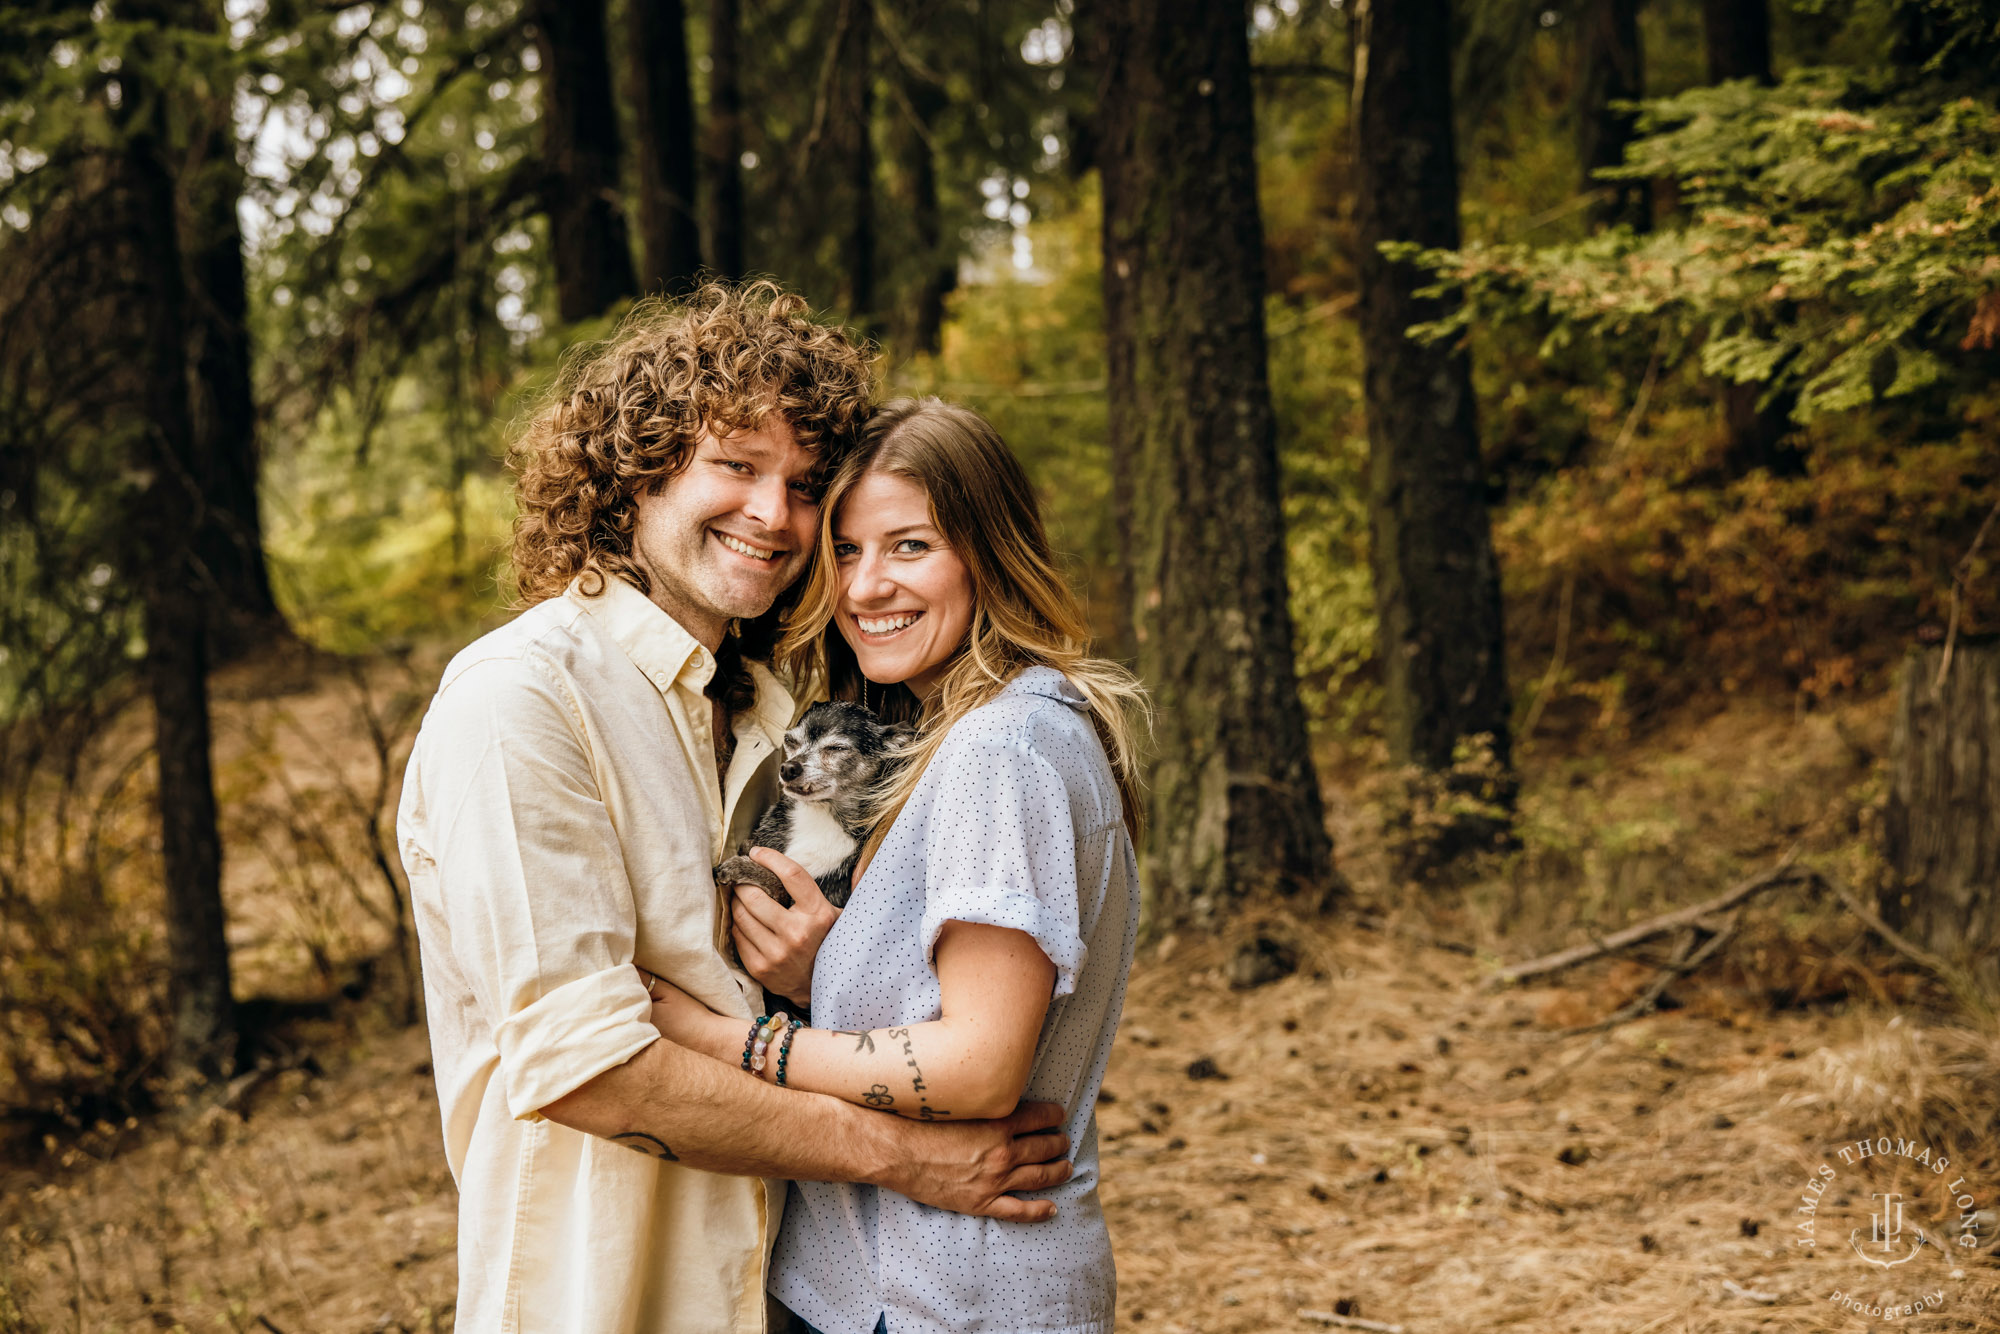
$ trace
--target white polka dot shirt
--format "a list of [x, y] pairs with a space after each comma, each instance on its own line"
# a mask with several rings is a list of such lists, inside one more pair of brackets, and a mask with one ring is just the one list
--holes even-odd
[[1113, 1327], [1116, 1273], [1098, 1195], [1098, 1148], [1094, 1104], [1110, 1054], [1135, 944], [1140, 899], [1135, 860], [1112, 771], [1078, 692], [1056, 669], [1023, 670], [995, 699], [960, 720], [942, 745], [817, 955], [813, 984], [815, 1026], [857, 1031], [937, 1020], [943, 1012], [931, 952], [946, 920], [996, 925], [1028, 932], [1056, 966], [1057, 978], [1024, 1097], [1064, 1104], [1075, 1172], [1067, 1183], [1032, 1196], [1057, 1202], [1057, 1219], [1036, 1225], [950, 1214], [869, 1185], [794, 1182], [771, 1272], [771, 1292], [824, 1334], [870, 1334], [884, 1315], [889, 1333], [1041, 1331], [1098, 1334]]

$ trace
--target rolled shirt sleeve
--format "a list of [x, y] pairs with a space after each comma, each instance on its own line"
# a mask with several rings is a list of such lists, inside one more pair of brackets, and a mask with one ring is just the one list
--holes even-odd
[[439, 741], [422, 758], [427, 803], [436, 814], [431, 851], [455, 958], [493, 1030], [508, 1109], [516, 1119], [539, 1120], [539, 1109], [631, 1058], [657, 1039], [644, 986], [633, 967], [637, 915], [633, 893], [584, 742], [581, 718], [559, 684], [530, 661], [498, 659], [473, 664], [438, 695], [425, 730]]
[[1053, 998], [1073, 993], [1087, 951], [1081, 936], [1076, 827], [1069, 790], [1056, 767], [1022, 738], [974, 737], [965, 744], [948, 743], [932, 763], [943, 766], [926, 830], [925, 908], [921, 923], [922, 948], [934, 967], [936, 942], [947, 920], [1019, 929], [1031, 937], [1057, 969]]

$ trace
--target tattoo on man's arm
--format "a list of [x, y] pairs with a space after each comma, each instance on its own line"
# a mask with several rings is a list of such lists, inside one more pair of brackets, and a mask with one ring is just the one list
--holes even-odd
[[661, 1139], [647, 1133], [638, 1131], [629, 1131], [607, 1137], [613, 1142], [651, 1157], [670, 1162], [681, 1161]]
[[889, 1092], [886, 1085], [876, 1083], [862, 1095], [862, 1100], [870, 1106], [879, 1109], [885, 1109], [893, 1107], [895, 1100], [894, 1096]]
[[871, 1054], [875, 1051], [875, 1044], [871, 1033], [842, 1030], [834, 1030], [835, 1035], [857, 1038], [855, 1053], [865, 1052]]

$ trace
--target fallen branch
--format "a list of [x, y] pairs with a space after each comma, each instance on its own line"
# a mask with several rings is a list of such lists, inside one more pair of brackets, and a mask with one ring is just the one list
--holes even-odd
[[1568, 1030], [1561, 1036], [1574, 1036], [1611, 1029], [1651, 1013], [1672, 982], [1696, 970], [1719, 950], [1736, 931], [1737, 921], [1733, 917], [1695, 951], [1688, 953], [1697, 935], [1697, 928], [1690, 926], [1669, 962], [1639, 995], [1608, 1017], [1593, 1024]]
[[1950, 982], [1958, 972], [1951, 964], [1912, 942], [1884, 922], [1877, 913], [1870, 909], [1837, 877], [1822, 873], [1816, 878], [1858, 918], [1886, 943], [1913, 962]]
[[1405, 1326], [1339, 1315], [1332, 1312], [1301, 1308], [1296, 1313], [1299, 1318], [1337, 1327], [1369, 1331], [1379, 1334], [1405, 1334]]
[[1538, 1079], [1520, 1088], [1509, 1091], [1496, 1088], [1489, 1090], [1489, 1096], [1514, 1100], [1534, 1097], [1562, 1080], [1609, 1043], [1612, 1030], [1651, 1011], [1672, 981], [1691, 972], [1707, 960], [1734, 934], [1737, 921], [1733, 918], [1697, 950], [1690, 951], [1697, 936], [1697, 928], [1688, 926], [1669, 963], [1638, 997], [1604, 1020], [1552, 1036], [1565, 1038], [1595, 1033], [1596, 1038]]
[[1780, 1295], [1751, 1288], [1737, 1283], [1733, 1280], [1725, 1279], [1722, 1286], [1726, 1294], [1745, 1300], [1762, 1304], [1774, 1304], [1780, 1300]]
[[1980, 1010], [1991, 1003], [1980, 987], [1963, 969], [1914, 943], [1886, 923], [1857, 896], [1837, 875], [1815, 872], [1814, 879], [1835, 896], [1865, 925], [1884, 942], [1913, 963], [1931, 973], [1946, 985], [1963, 1005]]
[[1736, 907], [1760, 893], [1780, 885], [1806, 883], [1822, 878], [1816, 872], [1792, 865], [1798, 849], [1795, 845], [1773, 869], [1756, 875], [1711, 900], [1663, 914], [1607, 935], [1595, 941], [1501, 969], [1487, 984], [1489, 990], [1560, 971], [1684, 927], [1695, 926], [1703, 920]]

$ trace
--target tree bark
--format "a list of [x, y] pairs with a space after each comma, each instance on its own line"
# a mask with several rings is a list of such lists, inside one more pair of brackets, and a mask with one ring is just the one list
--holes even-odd
[[[128, 534], [128, 571], [143, 592], [147, 675], [155, 716], [174, 1064], [209, 1074], [226, 1073], [233, 1060], [236, 1026], [220, 888], [222, 854], [210, 758], [205, 577], [197, 568], [200, 533], [187, 516], [202, 513], [216, 462], [196, 429], [189, 398], [189, 311], [173, 181], [157, 126], [137, 120], [129, 124], [115, 164], [125, 254], [123, 267], [137, 364], [137, 465], [146, 478]], [[157, 117], [162, 99], [142, 87], [137, 70], [126, 78], [125, 105]]]
[[945, 244], [932, 132], [947, 103], [943, 88], [906, 69], [902, 74], [904, 94], [916, 123], [905, 126], [900, 138], [902, 171], [911, 201], [911, 223], [916, 234], [919, 270], [915, 290], [911, 297], [910, 344], [913, 351], [933, 356], [940, 352], [946, 297], [958, 284], [955, 257]]
[[1643, 96], [1643, 64], [1638, 21], [1639, 0], [1587, 0], [1578, 16], [1575, 122], [1582, 188], [1597, 195], [1590, 216], [1599, 225], [1624, 225], [1640, 231], [1650, 228], [1651, 217], [1649, 191], [1644, 181], [1607, 182], [1594, 178], [1599, 169], [1622, 166], [1626, 148], [1634, 136], [1636, 113], [1612, 107], [1613, 102], [1636, 100]]
[[740, 278], [745, 272], [744, 241], [744, 199], [741, 162], [744, 146], [742, 127], [739, 0], [710, 0], [708, 9], [710, 70], [705, 139], [707, 201], [705, 251], [708, 265], [724, 278]]
[[1702, 14], [1708, 82], [1713, 83], [1749, 78], [1763, 85], [1773, 84], [1769, 0], [1702, 0]]
[[678, 291], [689, 285], [701, 266], [700, 227], [696, 204], [695, 136], [684, 9], [681, 0], [630, 0], [627, 6], [630, 84], [635, 105], [642, 278], [645, 291]]
[[1395, 762], [1443, 771], [1461, 740], [1486, 734], [1502, 767], [1510, 764], [1509, 700], [1504, 668], [1500, 588], [1492, 541], [1468, 356], [1463, 347], [1421, 345], [1405, 335], [1411, 325], [1443, 316], [1447, 303], [1414, 294], [1431, 279], [1412, 264], [1389, 261], [1377, 247], [1387, 240], [1456, 249], [1460, 238], [1451, 92], [1450, 12], [1447, 0], [1359, 0], [1353, 5], [1355, 190], [1361, 283], [1360, 321], [1370, 456], [1371, 561], [1376, 594], [1389, 746]]
[[874, 75], [871, 63], [874, 20], [871, 0], [844, 0], [838, 40], [835, 114], [841, 160], [845, 167], [848, 211], [841, 255], [846, 276], [849, 319], [865, 330], [875, 327], [877, 311], [874, 197], [875, 160], [873, 139]]
[[1949, 670], [1938, 680], [1945, 650], [1941, 647], [1912, 653], [1904, 664], [1892, 742], [1890, 793], [1885, 815], [1885, 858], [1892, 878], [1881, 897], [1881, 916], [1934, 953], [1967, 967], [1988, 990], [2000, 990], [2000, 638], [1971, 642], [1961, 636], [1952, 646]]
[[1195, 0], [1102, 0], [1089, 14], [1100, 78], [1095, 146], [1102, 175], [1104, 274], [1114, 495], [1126, 555], [1127, 607], [1140, 672], [1154, 692], [1159, 719], [1146, 844], [1155, 920], [1206, 919], [1249, 892], [1337, 885], [1296, 683], [1273, 412], [1267, 382], [1263, 249], [1256, 185], [1254, 107], [1244, 6]]
[[536, 42], [541, 58], [543, 150], [547, 177], [544, 196], [560, 319], [570, 323], [593, 317], [637, 291], [624, 218], [619, 204], [619, 137], [612, 99], [606, 44], [604, 0], [532, 0]]
[[210, 598], [209, 626], [217, 658], [233, 658], [263, 639], [289, 634], [272, 592], [263, 548], [259, 499], [260, 448], [251, 373], [252, 352], [242, 240], [237, 210], [244, 175], [236, 157], [227, 100], [211, 108], [204, 160], [188, 177], [188, 273], [191, 302], [193, 385], [192, 425], [210, 466], [204, 484], [195, 556]]

